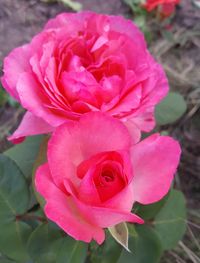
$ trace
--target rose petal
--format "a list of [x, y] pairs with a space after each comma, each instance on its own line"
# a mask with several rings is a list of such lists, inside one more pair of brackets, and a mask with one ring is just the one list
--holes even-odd
[[20, 75], [21, 74], [26, 71], [30, 71], [31, 69], [30, 64], [29, 66], [30, 48], [28, 45], [24, 45], [24, 46], [16, 48], [4, 59], [4, 75], [1, 79], [2, 83], [4, 87], [10, 94], [12, 96], [17, 100], [19, 100], [19, 96], [17, 91], [16, 88], [17, 82]]
[[80, 185], [78, 189], [78, 193], [79, 199], [83, 202], [87, 204], [93, 205], [97, 205], [101, 203], [100, 198], [93, 180], [93, 178], [95, 171], [96, 167], [94, 166], [95, 167], [91, 167], [87, 173], [86, 173], [84, 177], [81, 181]]
[[[80, 212], [87, 217], [89, 221], [93, 222], [96, 225], [102, 228], [106, 228], [120, 223], [123, 222], [130, 222], [134, 223], [143, 224], [144, 222], [145, 221], [138, 216], [129, 212], [126, 212], [122, 210], [109, 208], [107, 207], [99, 207], [95, 206], [87, 205], [77, 198], [76, 194], [70, 181], [66, 179], [65, 181], [65, 185], [66, 189], [73, 197], [73, 199], [79, 209]], [[107, 220], [102, 220], [102, 218], [104, 218]]]
[[146, 139], [134, 146], [133, 146], [131, 151], [132, 157], [132, 163], [134, 171], [134, 177], [132, 182], [134, 197], [135, 201], [137, 201], [143, 204], [147, 204], [155, 202], [159, 200], [166, 195], [169, 190], [171, 184], [174, 177], [175, 172], [179, 162], [181, 151], [180, 147], [178, 142], [171, 138], [167, 136], [159, 136], [159, 134], [155, 134], [150, 136]]
[[47, 99], [42, 92], [40, 83], [37, 81], [31, 73], [25, 73], [21, 74], [17, 84], [17, 89], [20, 99], [22, 106], [32, 113], [38, 117], [42, 118], [48, 122], [51, 125], [55, 127], [61, 124], [66, 121], [64, 118], [58, 115], [54, 115], [53, 113], [49, 111], [47, 107], [45, 107], [45, 103], [48, 104], [48, 100]]
[[36, 116], [29, 112], [26, 112], [20, 124], [17, 129], [17, 130], [7, 139], [15, 143], [20, 142], [21, 142], [20, 138], [21, 139], [27, 136], [37, 135], [39, 134], [52, 132], [55, 129], [47, 123], [42, 119]]
[[[48, 159], [52, 175], [56, 183], [59, 187], [63, 187], [63, 178], [71, 178], [74, 183], [75, 177], [76, 171], [76, 167], [83, 161], [88, 159], [92, 156], [102, 152], [111, 151], [126, 150], [130, 148], [131, 142], [131, 138], [126, 127], [118, 120], [98, 112], [91, 112], [83, 115], [83, 116], [77, 124], [72, 125], [68, 124], [64, 124], [57, 128], [49, 142], [48, 147]], [[111, 130], [113, 132], [111, 135]]]
[[[100, 152], [124, 150], [129, 149], [131, 142], [131, 138], [126, 127], [118, 120], [111, 117], [103, 114], [99, 112], [92, 112], [87, 114], [86, 114], [81, 118], [79, 123], [81, 148], [84, 158], [87, 159], [91, 156], [96, 154]], [[111, 135], [111, 130], [113, 132]]]
[[65, 194], [58, 188], [54, 184], [47, 164], [43, 164], [45, 165], [40, 166], [36, 174], [35, 182], [37, 191], [45, 198], [46, 202], [45, 209], [45, 213], [49, 219], [50, 219], [60, 226], [63, 230], [77, 240], [81, 240], [85, 242], [89, 242], [93, 239], [95, 239], [99, 245], [104, 241], [105, 237], [104, 230], [88, 221], [84, 216], [79, 209], [71, 196]]

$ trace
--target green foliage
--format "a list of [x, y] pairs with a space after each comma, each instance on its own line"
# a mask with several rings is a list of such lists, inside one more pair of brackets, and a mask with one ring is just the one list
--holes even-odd
[[143, 9], [141, 10], [141, 6], [142, 2], [146, 2], [145, 1], [139, 0], [123, 0], [131, 9], [133, 12], [133, 13], [136, 12], [143, 12], [141, 11], [145, 12]]
[[29, 257], [26, 250], [25, 245], [29, 236], [31, 232], [31, 227], [25, 223], [16, 220], [10, 223], [5, 223], [1, 225], [0, 246], [0, 251], [7, 255], [7, 256], [20, 262], [21, 263], [26, 262], [30, 258]]
[[43, 224], [39, 226], [32, 232], [32, 233], [28, 241], [27, 248], [28, 251], [31, 257], [34, 261], [35, 262], [48, 262], [47, 260], [51, 260], [50, 262], [55, 262], [55, 255], [51, 248], [52, 244], [56, 243], [56, 239], [61, 237], [61, 235], [57, 230], [53, 229], [48, 225], [50, 224]]
[[28, 206], [29, 200], [29, 196], [28, 187], [25, 179], [23, 175], [19, 169], [13, 161], [6, 156], [0, 155], [0, 224], [1, 228], [0, 243], [0, 251], [11, 258], [21, 262], [21, 263], [25, 262], [28, 258], [25, 248], [25, 244], [30, 233], [32, 228], [23, 222], [19, 222], [18, 218], [26, 212]]
[[0, 84], [0, 107], [4, 106], [4, 105], [7, 101], [7, 95], [2, 88]]
[[59, 240], [58, 244], [56, 245], [59, 245], [59, 252], [57, 255], [57, 261], [55, 262], [62, 263], [84, 263], [87, 255], [87, 250], [88, 246], [87, 244], [83, 242], [77, 241], [68, 236]]
[[157, 202], [149, 205], [142, 205], [138, 203], [134, 206], [134, 213], [135, 213], [141, 217], [145, 220], [149, 220], [155, 218], [155, 217], [160, 210], [166, 202], [168, 198], [169, 195], [167, 194], [164, 198]]
[[27, 178], [31, 178], [33, 167], [33, 165], [38, 154], [38, 153], [43, 136], [32, 136], [27, 138], [26, 138], [24, 142], [21, 143], [16, 145], [5, 152], [4, 154], [9, 157], [16, 162], [16, 163], [20, 168], [23, 173]]
[[135, 236], [130, 235], [129, 242], [129, 249], [130, 249], [132, 253], [126, 252], [128, 251], [123, 250], [121, 255], [117, 263], [125, 263], [123, 262], [130, 263], [148, 263], [158, 263], [162, 254], [162, 248], [161, 243], [159, 237], [155, 231], [150, 227], [145, 225], [141, 226], [137, 226], [136, 229], [137, 236], [133, 235]]
[[174, 92], [169, 92], [169, 93], [161, 102], [156, 108], [155, 114], [157, 123], [159, 125], [164, 125], [168, 124], [173, 123], [183, 116], [182, 115], [186, 112], [187, 106], [183, 96], [178, 93]]
[[93, 241], [90, 245], [90, 254], [89, 258], [91, 263], [117, 263], [123, 249], [121, 245], [115, 241], [111, 235], [107, 232], [106, 234], [106, 238], [104, 242], [101, 246], [99, 246], [94, 242]]
[[87, 244], [80, 242], [76, 241], [68, 236], [62, 237], [61, 232], [57, 228], [53, 228], [51, 224], [42, 224], [36, 228], [29, 238], [27, 248], [32, 260], [37, 263], [83, 263], [86, 257], [87, 248]]
[[8, 95], [8, 93], [6, 93], [1, 84], [0, 82], [0, 107], [6, 106], [4, 105], [7, 103], [12, 107], [17, 107], [19, 105], [18, 102]]
[[17, 215], [20, 215], [25, 213], [27, 209], [29, 201], [29, 193], [27, 184], [25, 179], [22, 173], [17, 166], [11, 159], [6, 156], [2, 155], [0, 155], [0, 209], [1, 213], [0, 214], [0, 221], [6, 222], [10, 222], [14, 220]]
[[172, 190], [170, 194], [168, 199], [157, 215], [156, 215], [154, 223], [155, 229], [159, 236], [160, 236], [162, 243], [163, 249], [170, 249], [174, 248], [177, 244], [179, 240], [181, 240], [186, 230], [186, 209], [185, 200], [183, 195], [180, 191], [174, 190]]
[[4, 257], [0, 257], [0, 263], [17, 263], [15, 261], [8, 259]]
[[124, 1], [130, 8], [133, 13], [134, 17], [134, 22], [141, 30], [143, 32], [148, 43], [150, 43], [152, 39], [151, 33], [148, 27], [147, 22], [147, 13], [145, 9], [143, 8], [142, 7], [142, 0], [124, 0]]

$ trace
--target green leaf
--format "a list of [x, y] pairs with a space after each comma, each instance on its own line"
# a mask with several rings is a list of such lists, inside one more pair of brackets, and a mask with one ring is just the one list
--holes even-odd
[[11, 258], [21, 262], [21, 263], [25, 262], [28, 258], [25, 248], [25, 244], [28, 237], [31, 231], [31, 227], [24, 223], [18, 221], [19, 216], [23, 214], [27, 211], [29, 200], [29, 193], [27, 184], [25, 179], [23, 175], [15, 163], [15, 162], [6, 156], [0, 154], [0, 234], [0, 251]]
[[32, 230], [31, 227], [26, 224], [27, 223], [21, 222], [16, 220], [10, 223], [5, 223], [1, 225], [1, 229], [0, 230], [1, 234], [0, 237], [0, 251], [6, 255], [10, 258], [15, 259], [15, 260], [20, 262], [21, 263], [26, 262], [29, 258], [25, 246], [28, 238]]
[[187, 106], [183, 96], [178, 93], [173, 92], [169, 92], [169, 93], [165, 99], [161, 101], [161, 103], [157, 105], [155, 112], [155, 114], [158, 125], [164, 125], [168, 124], [173, 123], [179, 119], [185, 112], [187, 108]]
[[13, 161], [9, 158], [8, 157], [1, 154], [0, 157], [0, 222], [9, 222], [13, 221], [16, 217], [18, 215], [24, 214], [27, 210], [29, 201], [29, 192], [27, 183], [23, 175], [17, 166], [14, 161]]
[[57, 253], [56, 262], [59, 263], [84, 263], [87, 255], [87, 249], [88, 245], [87, 244], [83, 242], [77, 241], [68, 236], [64, 238], [63, 238], [58, 241], [57, 246], [54, 246], [53, 249], [55, 250], [59, 244], [59, 249]]
[[92, 242], [90, 245], [90, 252], [91, 250], [90, 258], [90, 262], [95, 263], [117, 263], [123, 249], [121, 245], [114, 240], [107, 230], [106, 233], [106, 238], [102, 245], [100, 247], [96, 242]]
[[129, 252], [130, 252], [128, 246], [128, 238], [129, 234], [128, 229], [126, 223], [122, 222], [122, 223], [116, 225], [108, 228], [108, 229], [110, 233], [116, 241], [120, 244]]
[[167, 201], [155, 218], [154, 224], [156, 232], [157, 232], [160, 237], [162, 241], [163, 248], [166, 249], [170, 249], [175, 247], [180, 239], [182, 239], [183, 236], [186, 230], [186, 209], [185, 200], [183, 195], [180, 191], [174, 190], [172, 190]]
[[138, 203], [135, 205], [134, 209], [134, 213], [135, 213], [145, 220], [149, 220], [154, 218], [166, 202], [169, 196], [169, 194], [167, 194], [164, 198], [157, 202], [149, 205], [142, 205]]
[[[36, 228], [31, 234], [27, 244], [27, 249], [30, 256], [34, 261], [35, 262], [42, 259], [44, 260], [46, 258], [51, 259], [53, 260], [48, 262], [55, 262], [55, 257], [54, 253], [50, 248], [51, 244], [56, 241], [56, 239], [61, 237], [61, 234], [56, 230], [58, 229], [52, 229], [50, 225], [48, 224], [42, 224]], [[43, 261], [44, 263], [47, 261]]]
[[6, 258], [0, 258], [0, 263], [16, 263], [16, 262]]
[[7, 101], [7, 95], [1, 86], [0, 84], [0, 107], [4, 106]]
[[26, 140], [20, 144], [18, 144], [3, 153], [8, 156], [15, 161], [25, 176], [30, 178], [32, 174], [33, 165], [37, 156], [39, 150], [40, 144], [42, 140], [43, 136], [34, 136], [26, 138]]
[[29, 253], [34, 262], [39, 263], [81, 263], [85, 261], [87, 249], [87, 244], [75, 240], [66, 235], [66, 237], [62, 237], [61, 232], [57, 228], [53, 228], [51, 224], [43, 224], [36, 228], [34, 232], [30, 236], [27, 247]]
[[158, 263], [160, 259], [162, 252], [162, 248], [160, 240], [158, 236], [154, 230], [150, 227], [145, 225], [141, 226], [136, 226], [137, 237], [135, 236], [130, 236], [129, 241], [129, 249], [133, 252], [131, 253], [126, 252], [128, 251], [123, 250], [120, 259], [116, 262], [119, 263], [150, 263]]

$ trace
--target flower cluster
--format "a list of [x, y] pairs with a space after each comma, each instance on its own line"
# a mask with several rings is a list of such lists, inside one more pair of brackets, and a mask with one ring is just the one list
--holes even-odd
[[21, 123], [18, 128], [10, 138], [13, 142], [21, 142], [25, 136], [48, 133], [52, 134], [47, 149], [47, 162], [41, 165], [36, 172], [35, 183], [37, 191], [43, 196], [46, 202], [44, 209], [46, 216], [57, 224], [67, 233], [78, 240], [89, 242], [93, 239], [100, 244], [104, 241], [105, 237], [104, 229], [126, 221], [140, 224], [144, 223], [143, 219], [130, 211], [135, 203], [148, 204], [158, 201], [168, 192], [180, 158], [180, 145], [173, 139], [156, 133], [140, 141], [141, 131], [146, 132], [150, 131], [155, 127], [154, 108], [168, 92], [168, 82], [162, 67], [155, 61], [147, 49], [143, 35], [133, 23], [121, 17], [96, 14], [91, 12], [81, 12], [76, 14], [64, 13], [49, 21], [42, 32], [35, 36], [30, 43], [15, 49], [5, 58], [2, 82], [6, 90], [27, 110]]

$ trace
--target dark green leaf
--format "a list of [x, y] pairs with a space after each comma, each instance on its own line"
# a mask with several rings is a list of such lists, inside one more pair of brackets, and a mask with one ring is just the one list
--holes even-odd
[[101, 246], [97, 245], [96, 242], [92, 242], [90, 245], [91, 249], [90, 261], [93, 263], [117, 263], [123, 249], [121, 245], [116, 242], [111, 235], [107, 232], [105, 241], [103, 243]]
[[[55, 244], [53, 248], [56, 252], [57, 251], [56, 262], [59, 263], [84, 263], [87, 253], [87, 249], [88, 245], [85, 243], [76, 241], [68, 236], [67, 237], [60, 239], [56, 245], [55, 247]], [[59, 249], [57, 250], [56, 247], [59, 246]]]
[[52, 224], [43, 224], [37, 227], [30, 237], [27, 245], [28, 251], [32, 259], [37, 263], [80, 263], [84, 262], [86, 256], [87, 246], [85, 243], [76, 241], [68, 236], [62, 237], [61, 232], [57, 227], [52, 227]]
[[166, 249], [170, 249], [175, 247], [180, 239], [182, 238], [186, 230], [186, 209], [185, 200], [183, 195], [180, 191], [174, 190], [172, 190], [167, 201], [155, 218], [154, 225], [155, 225], [155, 229], [162, 241], [163, 248]]
[[32, 174], [33, 166], [34, 163], [38, 153], [41, 141], [42, 141], [43, 136], [34, 136], [26, 138], [26, 140], [20, 144], [18, 144], [6, 151], [4, 154], [8, 156], [16, 162], [25, 176], [30, 178]]
[[172, 123], [178, 120], [185, 112], [187, 108], [187, 106], [183, 96], [178, 93], [173, 92], [169, 92], [169, 93], [165, 99], [161, 101], [161, 103], [156, 107], [155, 114], [157, 122], [157, 124], [162, 125], [164, 125]]
[[163, 206], [167, 200], [169, 195], [166, 195], [163, 199], [155, 203], [148, 205], [142, 205], [138, 203], [135, 205], [134, 212], [135, 213], [145, 220], [149, 220], [154, 218], [159, 211]]
[[29, 201], [29, 195], [28, 186], [25, 179], [23, 175], [17, 166], [14, 161], [13, 161], [9, 158], [8, 157], [1, 154], [0, 157], [0, 222], [10, 222], [14, 220], [16, 216], [25, 213], [27, 209]]
[[[52, 260], [55, 260], [56, 255], [54, 253], [50, 248], [53, 242], [57, 241], [55, 240], [61, 237], [60, 233], [56, 230], [52, 228], [51, 228], [49, 224], [43, 224], [39, 226], [32, 232], [32, 233], [28, 241], [27, 248], [30, 255], [33, 260], [36, 261], [46, 258], [52, 258]], [[53, 262], [55, 261], [51, 261], [49, 262]]]
[[16, 263], [16, 262], [8, 258], [3, 255], [0, 254], [0, 263]]
[[30, 233], [31, 229], [27, 224], [18, 221], [19, 216], [25, 213], [27, 209], [29, 201], [29, 193], [27, 184], [25, 179], [23, 175], [15, 163], [15, 162], [6, 156], [0, 154], [0, 234], [0, 251], [11, 258], [23, 262], [28, 259], [28, 256], [25, 249], [25, 244], [28, 237]]
[[145, 225], [141, 226], [136, 227], [137, 237], [135, 236], [130, 236], [129, 241], [129, 248], [132, 252], [133, 253], [126, 252], [128, 251], [123, 250], [120, 258], [117, 262], [118, 263], [149, 263], [158, 263], [160, 259], [162, 252], [162, 248], [160, 240], [158, 236], [155, 231], [151, 228]]
[[0, 263], [16, 263], [16, 262], [9, 259], [4, 258], [0, 258]]
[[1, 224], [1, 226], [0, 233], [1, 231], [0, 240], [0, 251], [2, 252], [10, 258], [15, 259], [15, 260], [20, 262], [21, 263], [26, 262], [29, 258], [29, 257], [25, 248], [26, 243], [29, 236], [31, 232], [32, 228], [25, 223], [16, 220], [12, 222], [8, 223]]

